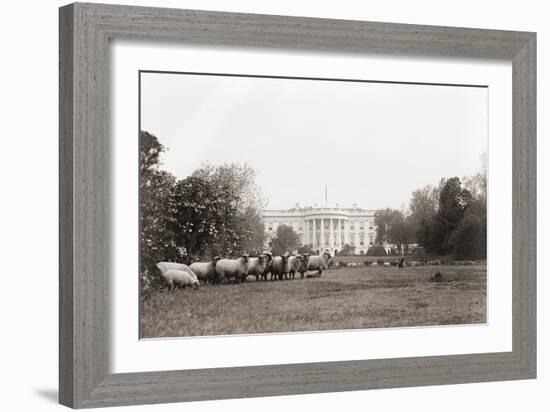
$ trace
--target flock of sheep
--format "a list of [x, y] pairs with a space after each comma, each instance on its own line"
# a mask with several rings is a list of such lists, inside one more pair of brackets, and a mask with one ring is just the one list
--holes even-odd
[[222, 259], [215, 257], [209, 262], [196, 262], [188, 266], [184, 264], [171, 262], [160, 262], [156, 265], [172, 291], [177, 287], [189, 287], [197, 288], [203, 283], [218, 284], [228, 280], [238, 283], [245, 282], [248, 276], [253, 276], [258, 280], [267, 280], [269, 275], [271, 280], [284, 280], [295, 279], [295, 274], [299, 273], [301, 279], [309, 271], [315, 271], [320, 275], [322, 271], [328, 269], [330, 254], [326, 252], [318, 256], [311, 256], [307, 254], [286, 255], [274, 256], [269, 252], [265, 252], [257, 257], [251, 257], [244, 255], [234, 259]]

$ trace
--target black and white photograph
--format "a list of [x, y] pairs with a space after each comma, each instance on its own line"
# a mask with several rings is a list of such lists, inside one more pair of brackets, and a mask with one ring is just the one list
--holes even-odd
[[306, 78], [196, 73], [141, 71], [139, 75], [140, 160], [140, 338], [149, 338], [346, 330], [372, 328], [481, 324], [487, 322], [486, 293], [488, 103], [487, 88], [481, 85], [404, 83], [348, 79]]

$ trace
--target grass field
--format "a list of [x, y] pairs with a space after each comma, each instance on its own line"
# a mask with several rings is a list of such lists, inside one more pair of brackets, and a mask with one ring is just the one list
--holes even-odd
[[[140, 328], [142, 338], [307, 331], [334, 330], [364, 328], [486, 323], [486, 265], [471, 266], [410, 267], [403, 269], [392, 267], [363, 267], [324, 271], [320, 278], [286, 281], [256, 281], [251, 278], [244, 284], [206, 285], [197, 290], [189, 289], [179, 289], [171, 293], [161, 290], [154, 292], [141, 302]], [[444, 277], [441, 282], [431, 281], [431, 275], [440, 270]]]

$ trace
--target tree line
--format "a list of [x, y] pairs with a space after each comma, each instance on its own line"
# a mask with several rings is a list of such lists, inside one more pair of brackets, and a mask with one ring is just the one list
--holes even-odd
[[442, 255], [450, 255], [457, 259], [486, 259], [487, 218], [487, 183], [486, 172], [484, 171], [473, 176], [461, 179], [457, 177], [442, 179], [437, 186], [426, 186], [413, 192], [407, 210], [401, 210], [388, 208], [382, 210], [376, 214], [375, 221], [377, 228], [377, 243], [387, 242], [396, 245], [399, 250], [407, 249], [408, 245], [416, 243], [424, 248], [427, 254]]
[[187, 263], [197, 257], [227, 256], [261, 250], [264, 240], [264, 229], [261, 217], [264, 199], [255, 183], [256, 171], [247, 164], [203, 165], [186, 178], [178, 179], [170, 173], [161, 169], [160, 156], [166, 149], [153, 134], [141, 130], [140, 135], [139, 179], [140, 191], [140, 269], [143, 281], [150, 285], [157, 280], [155, 266], [159, 261], [169, 261]]

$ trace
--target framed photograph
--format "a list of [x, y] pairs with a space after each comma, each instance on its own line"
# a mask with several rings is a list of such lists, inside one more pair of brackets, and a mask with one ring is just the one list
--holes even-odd
[[77, 3], [60, 8], [60, 403], [75, 408], [251, 397], [536, 378], [536, 37], [535, 33]]

